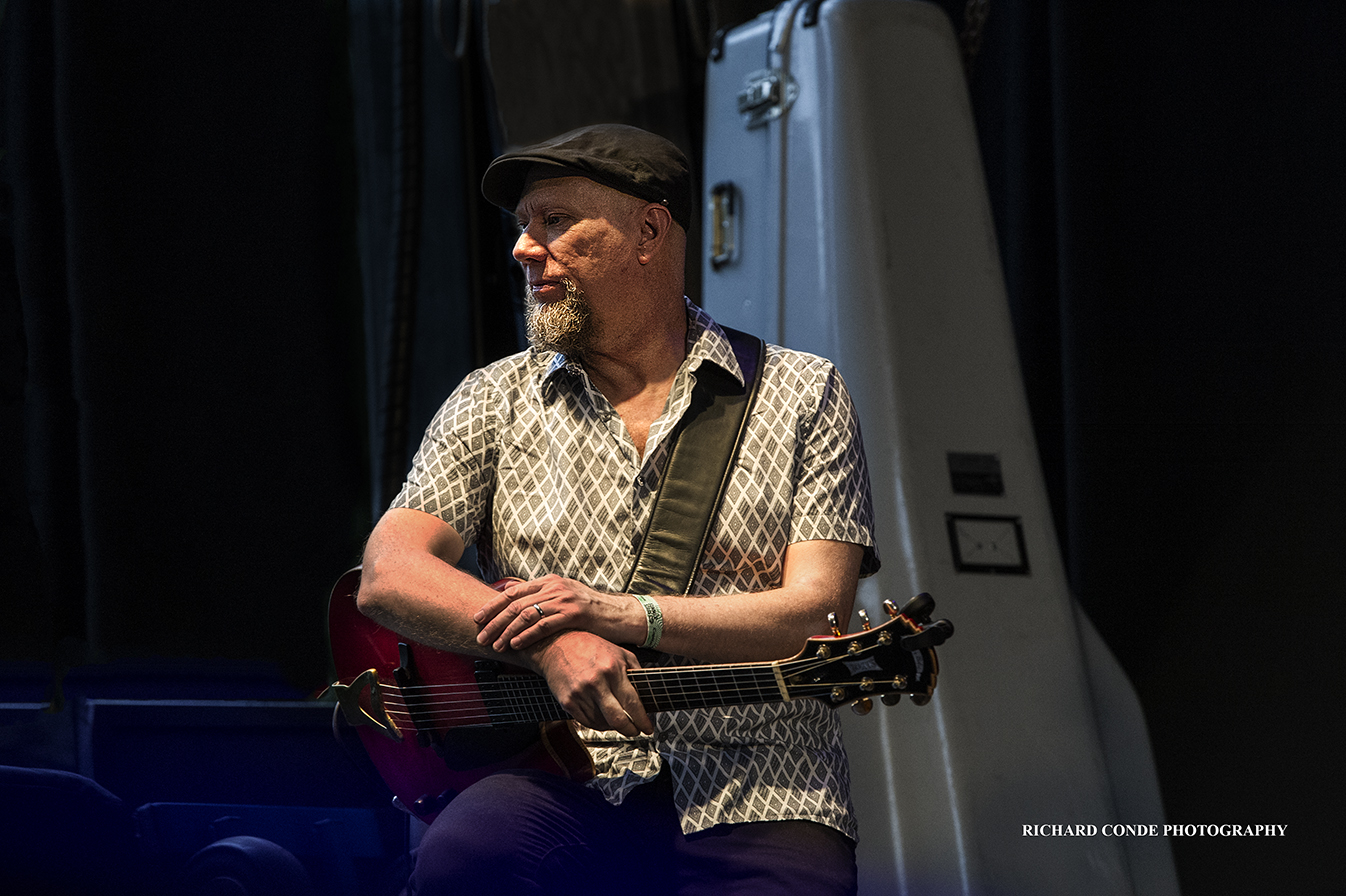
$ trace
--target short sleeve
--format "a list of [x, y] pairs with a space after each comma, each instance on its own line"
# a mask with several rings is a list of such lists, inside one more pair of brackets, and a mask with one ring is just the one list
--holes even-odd
[[843, 378], [834, 366], [827, 362], [818, 372], [815, 409], [812, 417], [801, 420], [796, 463], [798, 475], [792, 521], [791, 542], [822, 539], [860, 544], [866, 549], [860, 570], [863, 577], [879, 571], [880, 563], [875, 546], [873, 505], [866, 457], [858, 417]]
[[496, 436], [500, 422], [498, 393], [483, 371], [476, 371], [465, 379], [435, 414], [414, 457], [407, 479], [391, 506], [418, 510], [434, 515], [452, 526], [467, 544], [475, 543], [484, 525], [494, 483]]

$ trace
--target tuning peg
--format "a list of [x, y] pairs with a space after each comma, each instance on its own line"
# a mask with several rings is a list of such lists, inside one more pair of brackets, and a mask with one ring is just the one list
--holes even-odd
[[900, 611], [896, 605], [891, 600], [885, 599], [882, 603], [883, 608], [890, 618], [895, 618], [899, 615]]
[[935, 605], [934, 601], [929, 593], [922, 592], [909, 599], [901, 608], [900, 613], [913, 621], [922, 622], [928, 621]]
[[835, 637], [842, 637], [842, 632], [839, 626], [836, 612], [831, 612], [827, 614], [827, 620]]
[[862, 608], [857, 611], [861, 621], [862, 630], [868, 631], [871, 630], [871, 624], [867, 613], [865, 609]]
[[872, 700], [867, 697], [856, 700], [852, 705], [852, 711], [858, 715], [867, 715], [873, 708]]
[[887, 706], [893, 706], [899, 703], [902, 695], [899, 693], [885, 693], [880, 698], [883, 704]]

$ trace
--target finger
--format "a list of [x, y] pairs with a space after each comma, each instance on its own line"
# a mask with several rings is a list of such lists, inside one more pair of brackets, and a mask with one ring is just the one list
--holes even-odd
[[[501, 650], [506, 642], [506, 632], [517, 622], [520, 612], [527, 605], [511, 602], [505, 606], [481, 628], [477, 637], [478, 643], [492, 645], [496, 650]], [[517, 626], [514, 631], [518, 630]]]
[[[491, 633], [488, 639], [478, 638], [479, 643], [485, 643], [492, 638], [498, 638], [503, 628], [515, 619], [527, 607], [545, 600], [541, 595], [545, 585], [542, 580], [525, 581], [514, 579], [496, 582], [501, 594], [484, 605], [475, 615], [474, 620], [480, 625], [487, 624], [505, 614], [506, 618], [497, 626], [491, 628]], [[514, 612], [505, 613], [507, 608]]]
[[512, 600], [516, 600], [531, 595], [540, 590], [539, 584], [535, 581], [512, 580], [500, 590], [505, 595]]
[[652, 721], [633, 689], [630, 690], [631, 697], [622, 699], [621, 711], [635, 731], [631, 732], [622, 731], [633, 736], [640, 733], [647, 734], [653, 734], [654, 726]]
[[627, 653], [628, 667], [620, 670], [620, 678], [613, 683], [612, 699], [615, 704], [616, 715], [610, 713], [608, 717], [615, 729], [628, 736], [634, 736], [641, 733], [652, 734], [655, 728], [627, 674], [631, 668], [638, 668], [639, 664], [634, 655]]
[[532, 645], [545, 638], [565, 630], [580, 627], [579, 620], [583, 618], [578, 614], [567, 613], [567, 603], [561, 599], [533, 603], [524, 608], [519, 618], [506, 629], [501, 638], [513, 649], [520, 650]]
[[499, 593], [480, 608], [474, 616], [474, 621], [479, 624], [484, 623], [497, 614], [511, 602], [519, 597], [520, 593], [527, 594], [527, 590], [519, 591], [527, 588], [529, 583], [516, 577], [507, 577], [491, 583], [490, 588]]
[[[511, 608], [514, 617], [501, 631], [494, 644], [495, 649], [502, 651], [511, 648], [518, 649], [526, 643], [531, 643], [546, 635], [551, 629], [548, 624], [547, 614], [537, 602], [520, 605], [516, 602]], [[526, 638], [526, 642], [521, 642], [520, 638]]]
[[[522, 630], [525, 625], [533, 620], [532, 601], [525, 602], [526, 599], [506, 602], [498, 607], [483, 623], [477, 637], [478, 644], [498, 644], [507, 642], [508, 637]], [[528, 619], [520, 620], [525, 610], [528, 610]], [[483, 611], [489, 610], [491, 605], [483, 606]]]
[[496, 617], [502, 610], [511, 604], [512, 599], [503, 593], [494, 596], [484, 603], [476, 612], [473, 618], [475, 623], [479, 625], [486, 624]]
[[639, 734], [639, 730], [630, 715], [624, 708], [619, 706], [616, 711], [616, 715], [608, 715], [608, 721], [610, 722], [612, 729], [628, 737], [633, 737]]
[[637, 699], [625, 704], [614, 700], [605, 702], [602, 707], [604, 720], [610, 728], [626, 736], [633, 737], [643, 734], [653, 734], [653, 724]]

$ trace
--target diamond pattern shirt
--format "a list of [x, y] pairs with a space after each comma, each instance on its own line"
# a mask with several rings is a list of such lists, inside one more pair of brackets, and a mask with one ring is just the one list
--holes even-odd
[[[408, 480], [392, 504], [439, 516], [478, 550], [478, 563], [488, 580], [513, 575], [527, 580], [553, 572], [607, 591], [620, 591], [630, 572], [671, 447], [669, 436], [689, 407], [698, 369], [710, 363], [743, 378], [724, 331], [703, 311], [688, 301], [688, 350], [661, 417], [653, 424], [641, 458], [616, 411], [589, 380], [582, 366], [557, 353], [527, 350], [471, 373], [436, 413], [418, 450]], [[793, 542], [824, 539], [864, 545], [863, 576], [878, 570], [867, 468], [856, 414], [840, 374], [830, 362], [813, 355], [768, 345], [760, 389], [739, 454], [690, 591], [693, 596], [753, 592], [780, 586], [785, 548]], [[594, 785], [613, 803], [668, 767], [684, 832], [691, 833], [722, 823], [798, 819], [817, 821], [856, 837], [847, 766], [837, 713], [818, 700], [806, 699], [770, 704], [656, 713], [654, 735], [634, 737], [579, 728], [598, 770]], [[687, 659], [646, 651], [642, 665], [685, 665]]]

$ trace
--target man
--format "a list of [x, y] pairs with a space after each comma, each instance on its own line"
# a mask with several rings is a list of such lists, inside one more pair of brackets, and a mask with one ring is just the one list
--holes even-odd
[[[827, 615], [849, 618], [859, 575], [877, 570], [867, 472], [852, 404], [838, 372], [822, 358], [770, 346], [748, 429], [688, 596], [622, 594], [667, 461], [672, 431], [688, 410], [695, 381], [715, 364], [742, 383], [744, 375], [721, 329], [682, 294], [687, 229], [694, 206], [686, 158], [670, 142], [634, 128], [600, 124], [496, 159], [482, 181], [486, 198], [516, 214], [521, 232], [513, 252], [527, 276], [531, 349], [470, 374], [432, 420], [404, 488], [368, 539], [359, 605], [370, 617], [418, 642], [459, 653], [497, 658], [539, 672], [578, 725], [598, 775], [587, 785], [536, 771], [492, 775], [457, 796], [424, 835], [411, 884], [412, 892], [550, 893], [625, 890], [675, 893], [854, 892], [854, 822], [838, 722], [832, 709], [814, 700], [648, 714], [626, 674], [642, 663], [630, 645], [644, 645], [646, 661], [659, 664], [767, 661], [795, 655], [809, 636], [828, 633]], [[453, 566], [472, 542], [486, 576], [523, 579], [499, 593]]]

